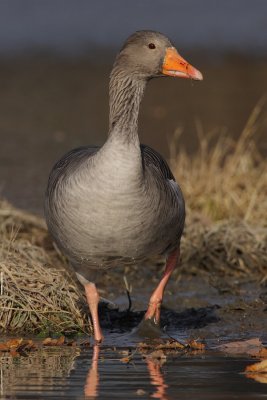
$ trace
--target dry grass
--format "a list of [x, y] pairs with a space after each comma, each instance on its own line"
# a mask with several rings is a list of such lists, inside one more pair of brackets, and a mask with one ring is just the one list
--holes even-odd
[[237, 285], [238, 281], [251, 280], [257, 280], [262, 283], [267, 282], [267, 227], [253, 226], [243, 221], [231, 220], [206, 225], [200, 220], [196, 220], [187, 226], [182, 242], [182, 264], [180, 269], [175, 273], [200, 274], [205, 275], [209, 278], [213, 278], [214, 282], [226, 277], [226, 281], [230, 286], [231, 280]]
[[[263, 104], [259, 104], [252, 113], [245, 128], [237, 142], [224, 135], [219, 135], [214, 144], [210, 145], [214, 139], [200, 134], [199, 150], [192, 158], [183, 150], [176, 151], [177, 136], [172, 143], [171, 163], [185, 195], [187, 207], [187, 226], [182, 242], [182, 267], [174, 273], [203, 274], [207, 276], [214, 276], [239, 279], [245, 278], [267, 282], [267, 164], [265, 158], [260, 155], [255, 144], [255, 137]], [[88, 330], [88, 320], [82, 310], [84, 305], [83, 291], [66, 271], [67, 264], [63, 257], [56, 251], [49, 239], [43, 220], [16, 209], [3, 200], [0, 204], [0, 328], [1, 332], [28, 332], [83, 331]], [[138, 277], [141, 268], [130, 271]], [[155, 272], [156, 265], [151, 271]]]
[[267, 281], [267, 165], [266, 158], [259, 151], [256, 145], [258, 126], [267, 122], [264, 110], [265, 99], [262, 99], [254, 109], [238, 140], [234, 140], [224, 132], [218, 132], [205, 136], [198, 124], [199, 150], [191, 158], [184, 149], [177, 150], [177, 144], [180, 133], [178, 130], [171, 144], [171, 166], [184, 192], [187, 208], [187, 221], [185, 233], [182, 243], [183, 264], [182, 271], [192, 273], [208, 272], [209, 274], [239, 278], [244, 277]]
[[43, 220], [14, 208], [4, 201], [0, 203], [0, 235], [1, 239], [0, 256], [0, 332], [10, 332], [24, 331], [38, 333], [60, 332], [84, 331], [88, 322], [82, 312], [84, 301], [81, 291], [77, 284], [65, 270], [66, 263], [62, 256], [56, 252], [49, 240]]
[[218, 221], [226, 219], [239, 219], [254, 225], [267, 227], [267, 165], [266, 158], [261, 155], [256, 145], [257, 128], [267, 116], [263, 114], [264, 106], [264, 98], [254, 109], [239, 139], [235, 141], [223, 131], [204, 135], [199, 124], [197, 126], [199, 141], [199, 151], [191, 158], [184, 149], [177, 149], [180, 131], [176, 132], [170, 147], [172, 168], [178, 180], [181, 184], [186, 200], [189, 217], [192, 211], [201, 213], [201, 215], [211, 221]]

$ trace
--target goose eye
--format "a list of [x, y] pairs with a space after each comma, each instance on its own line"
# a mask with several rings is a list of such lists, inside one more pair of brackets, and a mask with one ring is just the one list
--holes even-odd
[[149, 43], [148, 45], [149, 49], [155, 49], [156, 47], [154, 43]]

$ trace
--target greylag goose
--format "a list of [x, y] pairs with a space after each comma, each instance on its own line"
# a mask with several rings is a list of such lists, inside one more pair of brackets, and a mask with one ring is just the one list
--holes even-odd
[[56, 244], [69, 259], [79, 280], [84, 284], [86, 296], [93, 322], [95, 342], [101, 342], [103, 338], [99, 322], [98, 311], [99, 296], [95, 284], [90, 281], [91, 270], [102, 270], [115, 267], [119, 264], [139, 263], [153, 255], [166, 255], [166, 265], [162, 279], [152, 295], [144, 318], [153, 320], [158, 325], [160, 321], [160, 308], [165, 287], [173, 270], [179, 261], [179, 247], [185, 219], [185, 209], [183, 195], [167, 163], [158, 153], [148, 146], [140, 144], [138, 134], [138, 117], [140, 103], [147, 83], [152, 77], [169, 76], [202, 80], [202, 74], [183, 59], [166, 36], [154, 31], [138, 31], [129, 37], [118, 54], [111, 73], [109, 91], [110, 100], [109, 129], [108, 138], [102, 147], [83, 147], [70, 151], [57, 162], [51, 172], [45, 197], [45, 216], [49, 230]]

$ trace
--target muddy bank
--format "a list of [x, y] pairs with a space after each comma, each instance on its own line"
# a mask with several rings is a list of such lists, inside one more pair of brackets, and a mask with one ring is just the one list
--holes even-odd
[[[266, 329], [267, 319], [267, 288], [256, 282], [241, 284], [234, 281], [230, 285], [228, 278], [220, 278], [221, 288], [215, 287], [204, 279], [190, 276], [181, 276], [179, 283], [171, 282], [168, 286], [164, 299], [161, 317], [161, 327], [162, 333], [172, 337], [208, 340], [214, 343], [218, 341], [246, 339], [254, 337], [258, 337], [267, 342], [267, 333]], [[114, 287], [109, 298], [120, 303], [120, 309], [110, 310], [106, 306], [102, 306], [100, 315], [101, 323], [107, 336], [112, 332], [117, 334], [121, 333], [130, 334], [128, 338], [130, 343], [132, 332], [142, 321], [149, 297], [154, 287], [151, 283], [141, 290], [137, 279], [131, 282], [134, 288], [132, 294], [132, 309], [128, 310], [127, 297], [122, 288]], [[153, 328], [141, 331], [141, 336], [153, 336]], [[120, 297], [117, 292], [121, 291]]]

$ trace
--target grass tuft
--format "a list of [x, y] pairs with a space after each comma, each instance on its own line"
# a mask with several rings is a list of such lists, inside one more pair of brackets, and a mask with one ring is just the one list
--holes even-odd
[[1, 240], [0, 255], [0, 331], [10, 333], [15, 332], [40, 333], [44, 332], [47, 334], [63, 332], [70, 332], [86, 331], [88, 323], [83, 311], [85, 304], [82, 290], [67, 271], [68, 266], [65, 260], [55, 249], [49, 239], [44, 221], [40, 218], [14, 208], [8, 203], [3, 200], [0, 204], [0, 236]]
[[227, 219], [238, 219], [254, 225], [267, 227], [267, 167], [266, 158], [258, 151], [256, 143], [258, 126], [264, 118], [263, 108], [265, 99], [262, 99], [254, 109], [237, 141], [235, 141], [223, 131], [204, 135], [198, 123], [197, 128], [199, 142], [198, 151], [191, 157], [184, 149], [177, 148], [181, 131], [177, 130], [170, 145], [171, 161], [171, 166], [177, 179], [180, 183], [185, 197], [189, 219], [191, 212], [197, 212], [212, 222]]

